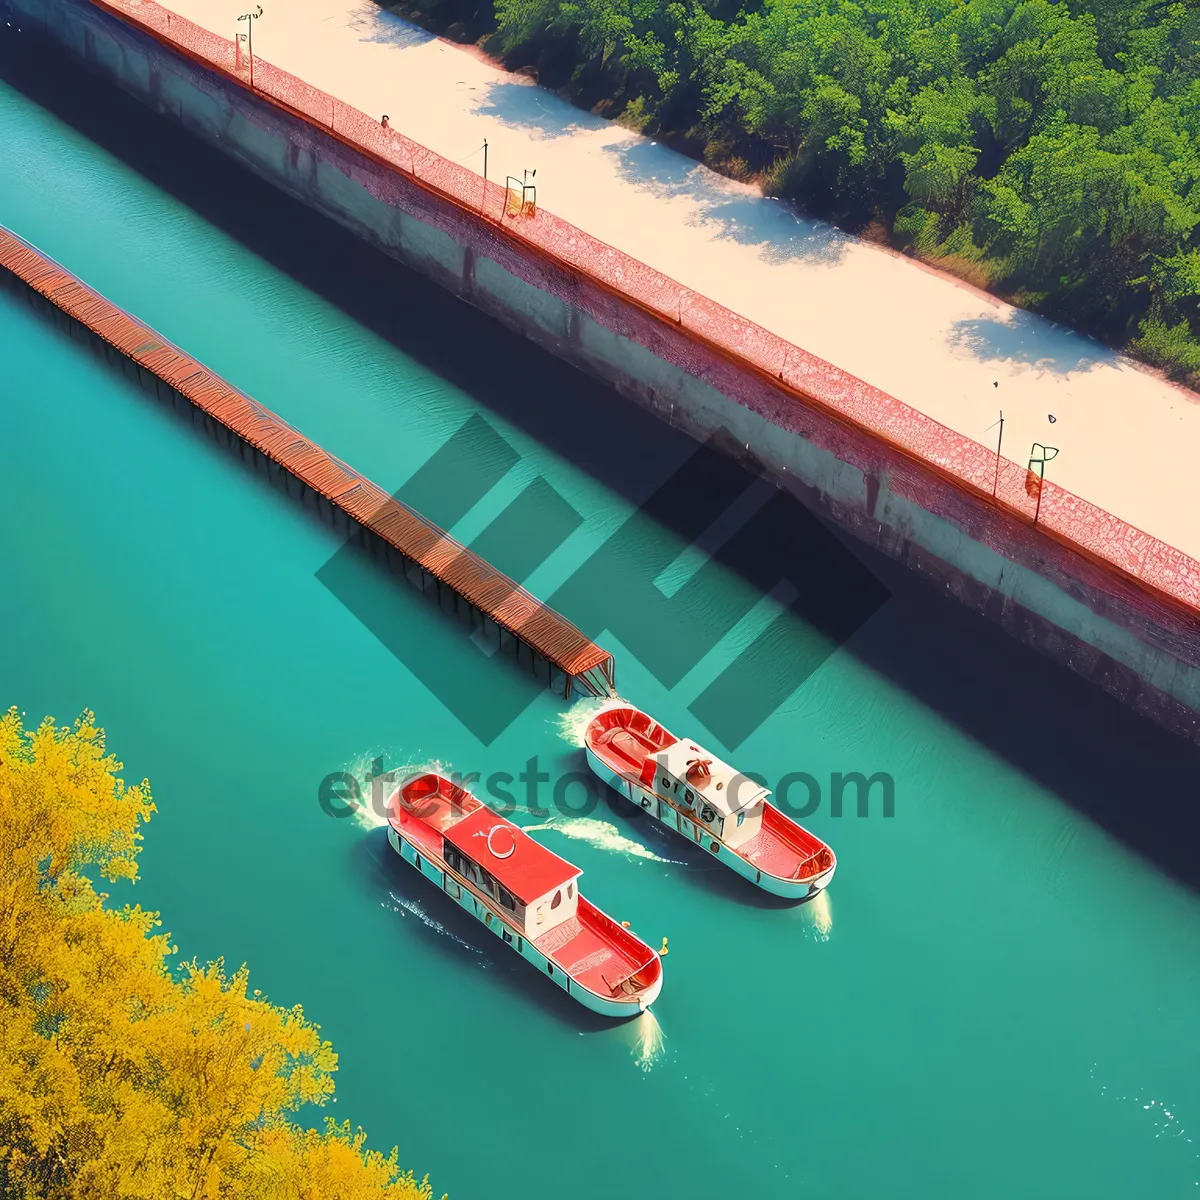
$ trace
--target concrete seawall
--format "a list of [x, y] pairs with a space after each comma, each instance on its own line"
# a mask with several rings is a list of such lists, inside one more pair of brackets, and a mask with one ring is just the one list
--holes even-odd
[[[885, 396], [599, 244], [544, 212], [530, 219], [509, 207], [507, 194], [396, 135], [381, 136], [378, 123], [258, 60], [254, 92], [232, 45], [147, 2], [117, 1], [103, 7], [88, 0], [0, 0], [1, 7], [37, 24], [118, 85], [280, 187], [507, 324], [700, 438], [722, 431], [723, 442], [832, 521], [927, 576], [1013, 634], [1188, 738], [1200, 740], [1200, 567], [1190, 558], [1050, 484], [1029, 486], [1028, 474]], [[1041, 486], [1039, 525], [1031, 524]]]

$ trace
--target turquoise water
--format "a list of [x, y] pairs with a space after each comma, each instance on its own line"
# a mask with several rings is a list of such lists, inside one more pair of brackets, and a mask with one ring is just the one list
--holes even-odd
[[[1189, 815], [1199, 758], [1188, 749], [882, 563], [863, 557], [889, 598], [737, 749], [736, 760], [775, 781], [787, 772], [888, 771], [895, 779], [895, 817], [833, 817], [826, 802], [807, 822], [836, 847], [841, 865], [827, 902], [795, 908], [770, 905], [679, 843], [610, 806], [554, 820], [537, 836], [584, 868], [585, 892], [648, 939], [671, 938], [657, 1020], [615, 1027], [592, 1019], [471, 924], [391, 854], [370, 818], [331, 819], [316, 798], [329, 772], [436, 759], [462, 770], [519, 772], [531, 755], [555, 778], [583, 764], [558, 727], [565, 704], [545, 691], [486, 746], [326, 587], [337, 538], [6, 293], [0, 291], [0, 630], [0, 703], [64, 721], [92, 706], [132, 778], [150, 777], [159, 811], [147, 832], [137, 899], [160, 910], [183, 955], [250, 963], [256, 987], [318, 1020], [340, 1054], [336, 1116], [354, 1121], [453, 1196], [596, 1198], [669, 1194], [838, 1197], [1187, 1196], [1199, 1182], [1200, 1089], [1195, 1028], [1200, 922]], [[473, 416], [484, 416], [520, 461], [454, 528], [467, 541], [488, 527], [531, 480], [543, 478], [583, 521], [527, 580], [548, 595], [631, 513], [646, 491], [615, 451], [633, 443], [638, 463], [682, 461], [688, 448], [672, 434], [197, 150], [175, 153], [163, 128], [117, 97], [60, 86], [51, 100], [12, 59], [0, 57], [0, 219], [390, 490], [401, 486]], [[349, 558], [338, 586], [394, 614], [390, 637], [498, 704], [522, 686], [515, 667], [480, 653], [446, 617]], [[734, 633], [669, 689], [610, 631], [622, 691], [677, 731], [707, 734], [687, 708], [776, 611], [760, 596]], [[716, 564], [692, 602], [711, 615], [746, 607], [748, 582]], [[638, 529], [641, 553], [682, 557], [674, 588], [696, 564], [670, 531], [650, 520]], [[520, 538], [492, 536], [501, 565], [523, 553]], [[527, 541], [555, 514], [526, 508]], [[462, 467], [446, 489], [470, 490], [473, 468]], [[848, 589], [854, 572], [832, 572], [826, 590]]]

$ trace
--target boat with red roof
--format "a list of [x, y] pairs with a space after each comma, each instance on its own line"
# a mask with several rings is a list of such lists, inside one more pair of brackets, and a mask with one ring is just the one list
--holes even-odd
[[632, 706], [620, 705], [602, 709], [588, 724], [583, 740], [588, 761], [594, 772], [621, 795], [707, 851], [749, 881], [776, 895], [804, 900], [813, 897], [830, 883], [837, 864], [832, 848], [770, 804], [768, 789], [720, 760], [689, 739], [677, 738], [651, 717]]
[[401, 782], [388, 805], [388, 840], [399, 854], [512, 949], [587, 1008], [609, 1017], [637, 1016], [657, 998], [663, 984], [661, 955], [578, 893], [580, 869], [556, 855], [470, 793], [438, 773], [424, 773]]

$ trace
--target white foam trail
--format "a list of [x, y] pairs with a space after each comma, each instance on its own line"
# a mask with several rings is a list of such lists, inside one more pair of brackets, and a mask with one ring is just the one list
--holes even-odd
[[629, 1024], [635, 1041], [631, 1053], [636, 1064], [645, 1072], [650, 1071], [658, 1060], [662, 1059], [665, 1049], [665, 1036], [653, 1012], [647, 1009]]
[[558, 730], [559, 736], [575, 747], [583, 748], [586, 730], [593, 718], [600, 712], [612, 707], [627, 706], [628, 702], [616, 696], [602, 698], [586, 697], [579, 700], [568, 709], [552, 719]]
[[616, 827], [610, 823], [583, 817], [552, 817], [541, 825], [525, 826], [524, 831], [554, 830], [568, 837], [584, 841], [597, 848], [631, 857], [664, 864], [678, 864], [680, 860], [673, 860], [661, 857], [642, 845], [622, 835]]
[[482, 953], [480, 949], [455, 934], [440, 922], [428, 915], [417, 902], [402, 898], [389, 891], [390, 906], [387, 901], [382, 903], [391, 907], [393, 912], [402, 910], [415, 917], [428, 928], [478, 955]]
[[374, 780], [372, 774], [376, 760], [387, 761], [387, 756], [379, 753], [366, 753], [346, 764], [344, 770], [358, 781], [360, 799], [354, 812], [355, 823], [361, 828], [371, 830], [386, 826], [388, 822], [387, 806], [396, 787], [406, 776], [431, 772], [450, 776], [450, 767], [436, 760], [412, 761], [389, 768], [385, 773], [389, 778]]
[[823, 890], [804, 906], [804, 910], [809, 916], [818, 940], [828, 941], [832, 928], [832, 913], [831, 904], [827, 890]]
[[384, 827], [388, 823], [386, 817], [376, 814], [368, 802], [359, 805], [354, 814], [354, 818], [356, 825], [365, 830], [372, 830]]

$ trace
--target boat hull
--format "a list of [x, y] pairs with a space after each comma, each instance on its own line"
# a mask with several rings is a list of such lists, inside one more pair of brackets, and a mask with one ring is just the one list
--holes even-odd
[[654, 1002], [660, 993], [663, 979], [662, 975], [634, 999], [620, 1001], [600, 995], [583, 986], [538, 949], [536, 945], [501, 919], [471, 891], [456, 881], [439, 861], [397, 830], [392, 824], [387, 829], [388, 842], [400, 857], [497, 937], [502, 943], [529, 963], [578, 1003], [601, 1016], [623, 1019], [637, 1016]]
[[712, 836], [710, 832], [636, 780], [615, 770], [595, 753], [590, 746], [584, 746], [587, 760], [593, 772], [613, 790], [665, 826], [692, 842], [752, 884], [776, 896], [801, 901], [811, 899], [828, 886], [836, 870], [836, 862], [820, 875], [804, 880], [788, 879], [765, 872]]

